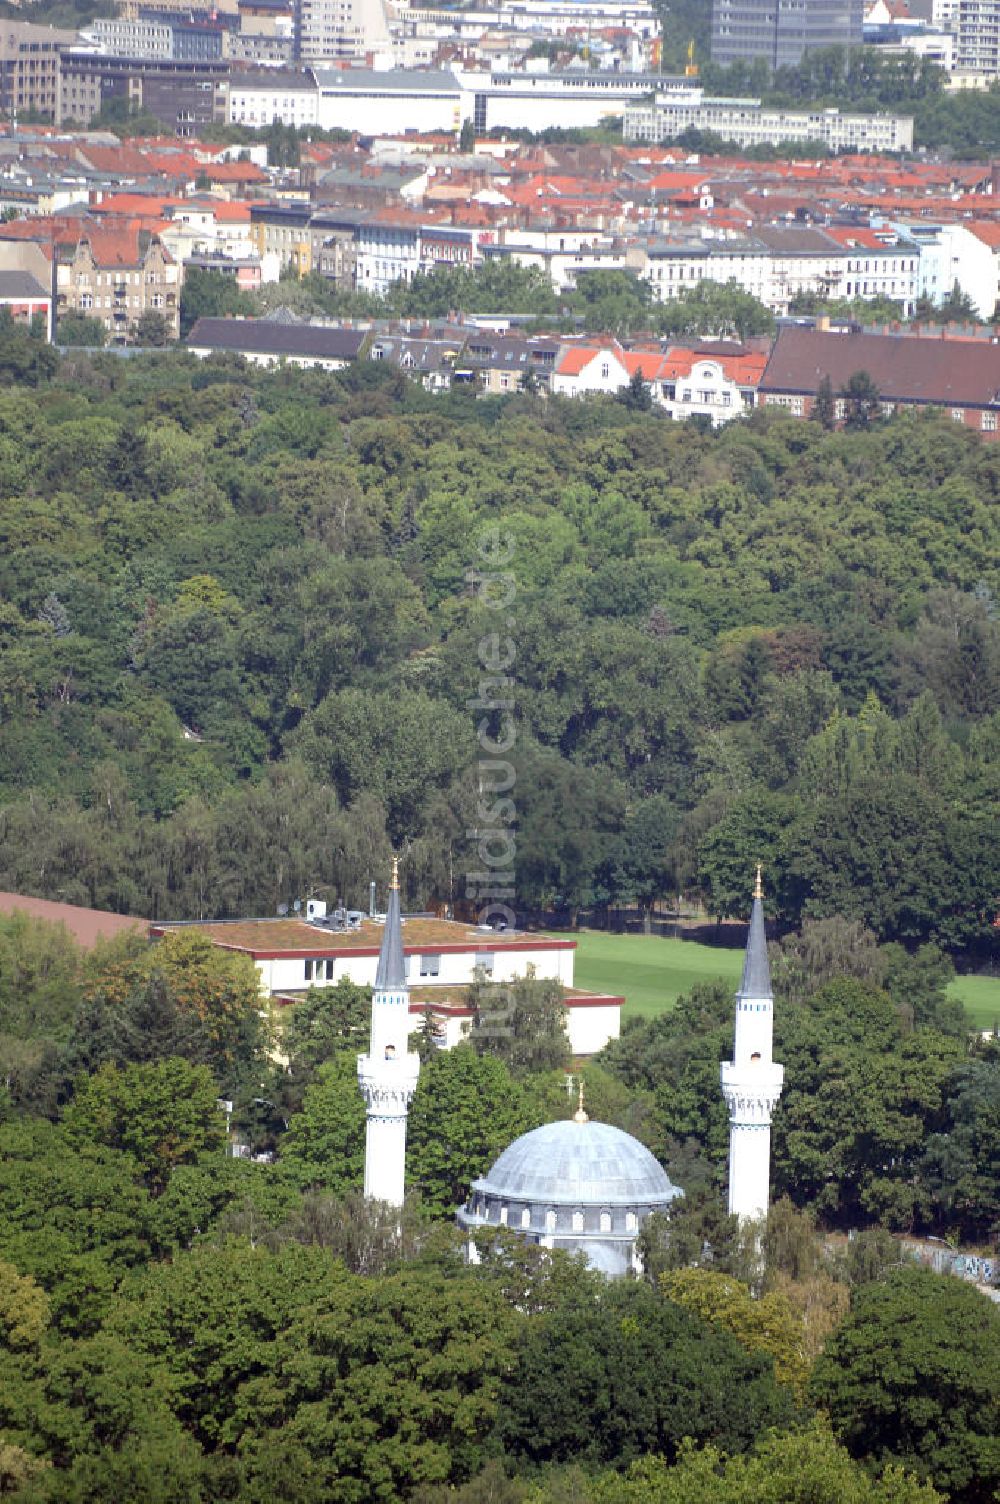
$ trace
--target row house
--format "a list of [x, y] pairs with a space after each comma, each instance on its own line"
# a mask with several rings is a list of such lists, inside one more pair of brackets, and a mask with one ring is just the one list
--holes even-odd
[[841, 295], [848, 300], [864, 300], [885, 299], [899, 303], [904, 317], [912, 317], [920, 291], [920, 253], [913, 244], [902, 242], [898, 235], [867, 228], [840, 226], [829, 226], [824, 233], [842, 247], [845, 255], [841, 278]]
[[266, 367], [287, 365], [331, 371], [340, 370], [357, 359], [366, 337], [363, 331], [314, 324], [288, 323], [276, 318], [204, 317], [196, 321], [187, 338], [187, 347], [200, 358], [221, 354], [238, 355], [251, 364]]
[[551, 382], [553, 394], [573, 397], [598, 394], [614, 395], [623, 391], [639, 374], [655, 404], [673, 419], [701, 418], [716, 427], [750, 412], [756, 404], [756, 391], [767, 363], [768, 354], [734, 342], [700, 342], [691, 346], [672, 346], [665, 350], [626, 350], [612, 340], [598, 344], [564, 346], [560, 351]]
[[461, 352], [462, 342], [461, 337], [451, 338], [407, 335], [392, 333], [373, 337], [369, 347], [369, 359], [393, 365], [431, 392], [448, 391], [453, 384], [455, 365]]
[[518, 231], [504, 233], [501, 242], [483, 246], [483, 257], [488, 260], [509, 261], [521, 267], [541, 270], [547, 275], [557, 293], [575, 290], [579, 278], [593, 271], [623, 271], [629, 269], [629, 258], [625, 248], [617, 245], [609, 238], [588, 231], [586, 238], [578, 237], [574, 247], [558, 248], [553, 245], [543, 247], [522, 241]]
[[747, 415], [756, 406], [756, 393], [768, 360], [768, 353], [729, 343], [699, 343], [693, 347], [670, 347], [650, 386], [654, 400], [673, 419], [686, 419], [697, 416], [718, 427], [734, 418]]
[[172, 339], [179, 338], [180, 297], [182, 269], [163, 245], [158, 235], [129, 226], [121, 229], [87, 229], [70, 255], [56, 266], [57, 320], [72, 311], [101, 321], [112, 344], [127, 344], [133, 341], [138, 318], [150, 310], [162, 315]]
[[449, 225], [425, 225], [400, 217], [384, 217], [365, 210], [335, 207], [316, 209], [306, 203], [265, 203], [250, 206], [251, 237], [255, 254], [263, 261], [274, 256], [281, 271], [290, 270], [301, 278], [315, 271], [331, 280], [341, 289], [383, 295], [397, 281], [411, 281], [418, 271], [428, 271], [440, 266], [471, 267], [479, 257], [478, 231]]
[[559, 337], [528, 337], [439, 324], [417, 333], [391, 331], [374, 335], [368, 349], [369, 359], [389, 362], [433, 392], [464, 386], [482, 394], [503, 395], [524, 391], [548, 392], [560, 350]]
[[53, 335], [53, 273], [51, 244], [26, 240], [0, 239], [0, 304], [16, 322], [44, 327], [46, 339], [51, 342]]
[[359, 223], [356, 235], [356, 258], [355, 281], [357, 290], [383, 296], [395, 282], [411, 282], [420, 269], [422, 236], [420, 224], [408, 224], [402, 221], [367, 218]]
[[857, 330], [839, 333], [797, 326], [780, 329], [758, 389], [758, 405], [783, 408], [799, 418], [810, 416], [821, 382], [828, 379], [835, 397], [835, 417], [842, 421], [847, 415], [846, 389], [852, 377], [864, 372], [874, 384], [885, 416], [904, 409], [936, 409], [945, 412], [957, 423], [994, 441], [1000, 432], [1000, 347], [988, 341], [868, 333]]
[[786, 315], [796, 297], [806, 294], [829, 298], [840, 297], [847, 257], [844, 248], [823, 230], [793, 226], [767, 226], [757, 229], [751, 237], [730, 239], [661, 241], [631, 250], [628, 261], [650, 285], [657, 300], [663, 302], [685, 296], [702, 280], [723, 284], [733, 281], [778, 315]]

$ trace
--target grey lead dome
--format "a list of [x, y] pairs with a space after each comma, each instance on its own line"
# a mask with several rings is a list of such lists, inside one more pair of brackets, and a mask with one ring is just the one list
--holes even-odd
[[681, 1193], [648, 1149], [632, 1136], [613, 1126], [597, 1122], [560, 1121], [540, 1127], [520, 1137], [502, 1153], [485, 1176], [473, 1183], [473, 1192], [518, 1203], [544, 1203], [548, 1205], [632, 1206], [650, 1208], [665, 1205]]

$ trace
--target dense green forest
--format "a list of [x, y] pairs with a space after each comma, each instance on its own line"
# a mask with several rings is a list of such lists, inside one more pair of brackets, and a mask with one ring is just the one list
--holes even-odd
[[752, 863], [765, 862], [773, 910], [785, 925], [836, 914], [862, 921], [883, 941], [940, 943], [963, 965], [996, 952], [1000, 624], [997, 620], [999, 451], [940, 416], [906, 414], [849, 432], [766, 412], [713, 433], [638, 410], [633, 402], [434, 396], [372, 362], [339, 374], [249, 370], [229, 359], [56, 355], [11, 332], [1, 354], [11, 379], [1, 397], [0, 886], [159, 918], [264, 913], [316, 889], [358, 904], [393, 846], [404, 852], [409, 904], [460, 901], [474, 849], [480, 641], [497, 627], [497, 611], [476, 587], [477, 536], [501, 524], [511, 552], [510, 652], [516, 719], [516, 888], [521, 908], [566, 913], [690, 893], [718, 914], [743, 914]]
[[[401, 1215], [363, 1202], [364, 1109], [354, 1059], [368, 1029], [369, 993], [349, 983], [314, 991], [281, 1018], [262, 1015], [254, 965], [185, 929], [152, 948], [133, 935], [82, 954], [63, 930], [16, 916], [0, 920], [0, 1492], [22, 1504], [369, 1504], [941, 1504], [988, 1504], [1000, 1486], [1000, 1312], [971, 1287], [912, 1266], [892, 1232], [993, 1247], [1000, 1227], [1000, 1053], [945, 995], [955, 964], [984, 963], [995, 949], [1000, 678], [996, 512], [1000, 451], [940, 417], [895, 417], [838, 433], [778, 412], [710, 433], [621, 402], [433, 396], [373, 362], [333, 376], [166, 353], [129, 359], [56, 352], [9, 327], [0, 329], [0, 593], [0, 887], [154, 916], [260, 914], [312, 891], [357, 901], [400, 849], [409, 905], [462, 900], [483, 807], [484, 739], [504, 743], [516, 780], [496, 819], [515, 836], [517, 904], [562, 913], [689, 892], [718, 914], [745, 913], [751, 865], [761, 859], [783, 936], [772, 945], [777, 1054], [788, 1076], [773, 1125], [773, 1209], [765, 1228], [744, 1228], [724, 1214], [726, 1120], [717, 1071], [732, 1044], [732, 999], [724, 985], [700, 986], [668, 1015], [632, 1026], [584, 1070], [589, 1111], [646, 1142], [685, 1195], [641, 1234], [646, 1278], [609, 1286], [574, 1262], [495, 1235], [468, 1266], [451, 1217], [474, 1179], [516, 1135], [573, 1112], [551, 989], [526, 979], [515, 1002], [529, 1025], [507, 1045], [484, 1028], [447, 1054], [417, 1033], [423, 1064], [408, 1126], [406, 1206]], [[222, 1097], [254, 1158], [228, 1158]]]

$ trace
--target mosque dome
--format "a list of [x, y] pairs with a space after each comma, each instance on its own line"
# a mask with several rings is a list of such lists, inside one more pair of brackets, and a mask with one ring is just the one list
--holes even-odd
[[591, 1264], [608, 1274], [621, 1274], [634, 1265], [634, 1242], [641, 1225], [652, 1212], [662, 1210], [681, 1193], [648, 1149], [632, 1136], [611, 1125], [590, 1121], [580, 1112], [575, 1119], [547, 1124], [518, 1138], [498, 1158], [485, 1176], [473, 1182], [468, 1201], [458, 1214], [459, 1224], [471, 1233], [479, 1227], [505, 1226], [544, 1246], [584, 1252]]

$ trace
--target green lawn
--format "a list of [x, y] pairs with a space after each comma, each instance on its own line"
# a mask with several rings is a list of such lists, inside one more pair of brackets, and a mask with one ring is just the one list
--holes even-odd
[[984, 976], [967, 975], [957, 977], [948, 988], [949, 995], [961, 999], [971, 1020], [980, 1029], [992, 1028], [1000, 1022], [1000, 978]]
[[[598, 931], [581, 931], [578, 935], [574, 978], [577, 987], [626, 996], [625, 1016], [651, 1017], [669, 1007], [697, 982], [722, 977], [735, 989], [740, 979], [743, 956], [742, 949], [724, 949], [676, 939], [631, 935], [611, 935]], [[956, 978], [948, 992], [962, 1001], [977, 1028], [991, 1027], [1000, 1020], [1000, 978], [969, 975]]]
[[722, 977], [735, 988], [742, 974], [743, 950], [717, 948], [677, 939], [652, 936], [612, 935], [597, 931], [582, 931], [578, 934], [574, 978], [576, 987], [626, 996], [625, 1015], [654, 1016], [668, 1007], [697, 982]]

